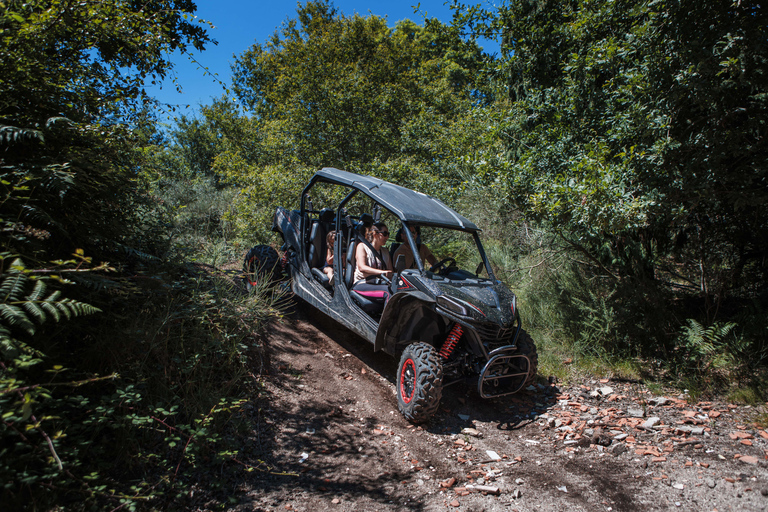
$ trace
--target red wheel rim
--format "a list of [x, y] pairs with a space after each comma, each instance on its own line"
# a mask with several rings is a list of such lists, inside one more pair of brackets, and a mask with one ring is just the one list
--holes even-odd
[[415, 365], [412, 359], [410, 358], [403, 363], [400, 379], [400, 394], [404, 403], [408, 404], [413, 399], [416, 385], [416, 374]]
[[250, 285], [254, 286], [257, 284], [255, 268], [255, 264], [254, 263], [257, 258], [253, 257], [248, 261], [248, 268], [250, 272], [247, 272], [245, 276], [246, 279]]

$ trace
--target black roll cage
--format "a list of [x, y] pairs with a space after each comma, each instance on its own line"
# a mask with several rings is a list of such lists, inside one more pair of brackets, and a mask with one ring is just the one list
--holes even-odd
[[[496, 280], [492, 267], [479, 237], [480, 229], [473, 223], [456, 212], [434, 197], [419, 193], [370, 176], [362, 176], [332, 168], [324, 168], [315, 174], [302, 191], [300, 205], [300, 227], [302, 243], [306, 243], [307, 231], [307, 214], [306, 203], [311, 189], [318, 183], [323, 182], [350, 188], [350, 191], [335, 208], [335, 228], [339, 229], [342, 224], [343, 212], [347, 203], [360, 192], [392, 213], [404, 227], [403, 232], [414, 256], [414, 260], [420, 273], [424, 274], [427, 270], [422, 262], [416, 243], [410, 232], [410, 225], [427, 226], [450, 229], [471, 233], [490, 280]], [[400, 202], [388, 200], [382, 196], [389, 189], [397, 191]], [[341, 254], [342, 237], [336, 236], [334, 254]], [[336, 268], [340, 259], [334, 259], [334, 270], [339, 273], [341, 268]], [[414, 203], [426, 204], [426, 208], [413, 208]], [[429, 217], [430, 210], [439, 214], [434, 218]], [[302, 259], [306, 259], [306, 251], [302, 250]]]

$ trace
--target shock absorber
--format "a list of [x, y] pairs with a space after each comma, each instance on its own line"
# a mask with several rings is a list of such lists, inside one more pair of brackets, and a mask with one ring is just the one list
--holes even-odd
[[453, 327], [441, 348], [439, 352], [440, 356], [447, 360], [451, 355], [463, 333], [463, 329], [461, 325], [456, 322]]

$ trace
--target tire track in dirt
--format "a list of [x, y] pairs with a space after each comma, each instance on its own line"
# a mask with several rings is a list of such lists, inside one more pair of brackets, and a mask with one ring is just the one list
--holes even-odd
[[[271, 325], [263, 336], [268, 346], [270, 373], [266, 380], [266, 405], [259, 413], [253, 458], [266, 462], [271, 468], [297, 476], [254, 474], [243, 482], [244, 495], [238, 510], [302, 510], [311, 511], [412, 510], [524, 511], [535, 510], [603, 511], [669, 510], [765, 510], [768, 506], [768, 480], [764, 455], [754, 466], [733, 458], [732, 448], [760, 456], [768, 441], [757, 436], [751, 446], [737, 445], [727, 435], [743, 418], [714, 422], [699, 448], [662, 431], [636, 431], [637, 445], [614, 441], [609, 449], [581, 435], [588, 426], [615, 436], [618, 426], [634, 433], [624, 413], [638, 400], [630, 393], [645, 393], [641, 386], [610, 383], [625, 394], [606, 397], [595, 395], [596, 386], [572, 386], [566, 390], [545, 386], [515, 396], [485, 401], [467, 386], [458, 385], [445, 389], [439, 414], [425, 427], [410, 426], [397, 411], [394, 383], [397, 361], [383, 353], [375, 353], [367, 342], [307, 306], [301, 305], [282, 322]], [[664, 457], [652, 457], [663, 443], [681, 443]], [[500, 495], [472, 492], [472, 484], [499, 488]], [[648, 408], [654, 414], [667, 414], [672, 425], [677, 408]], [[569, 435], [558, 422], [572, 419], [578, 430]], [[456, 478], [452, 488], [441, 488], [440, 483]], [[637, 454], [637, 446], [650, 446], [648, 454]], [[503, 458], [494, 461], [489, 449]]]

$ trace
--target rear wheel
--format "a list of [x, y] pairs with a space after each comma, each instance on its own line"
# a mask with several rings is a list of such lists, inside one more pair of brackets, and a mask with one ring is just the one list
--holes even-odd
[[537, 374], [538, 360], [537, 348], [534, 342], [530, 336], [526, 331], [521, 329], [517, 342], [517, 347], [520, 354], [527, 356], [530, 362], [529, 372], [523, 387], [526, 387], [534, 383]]
[[261, 283], [266, 282], [271, 285], [282, 277], [282, 268], [279, 263], [280, 259], [278, 253], [273, 247], [266, 245], [257, 245], [247, 252], [244, 261], [243, 275], [246, 287], [249, 292]]
[[412, 423], [422, 423], [428, 421], [436, 412], [442, 396], [443, 369], [439, 354], [433, 346], [423, 342], [415, 342], [407, 346], [403, 352], [400, 360], [396, 384], [397, 392], [398, 408], [405, 418]]

